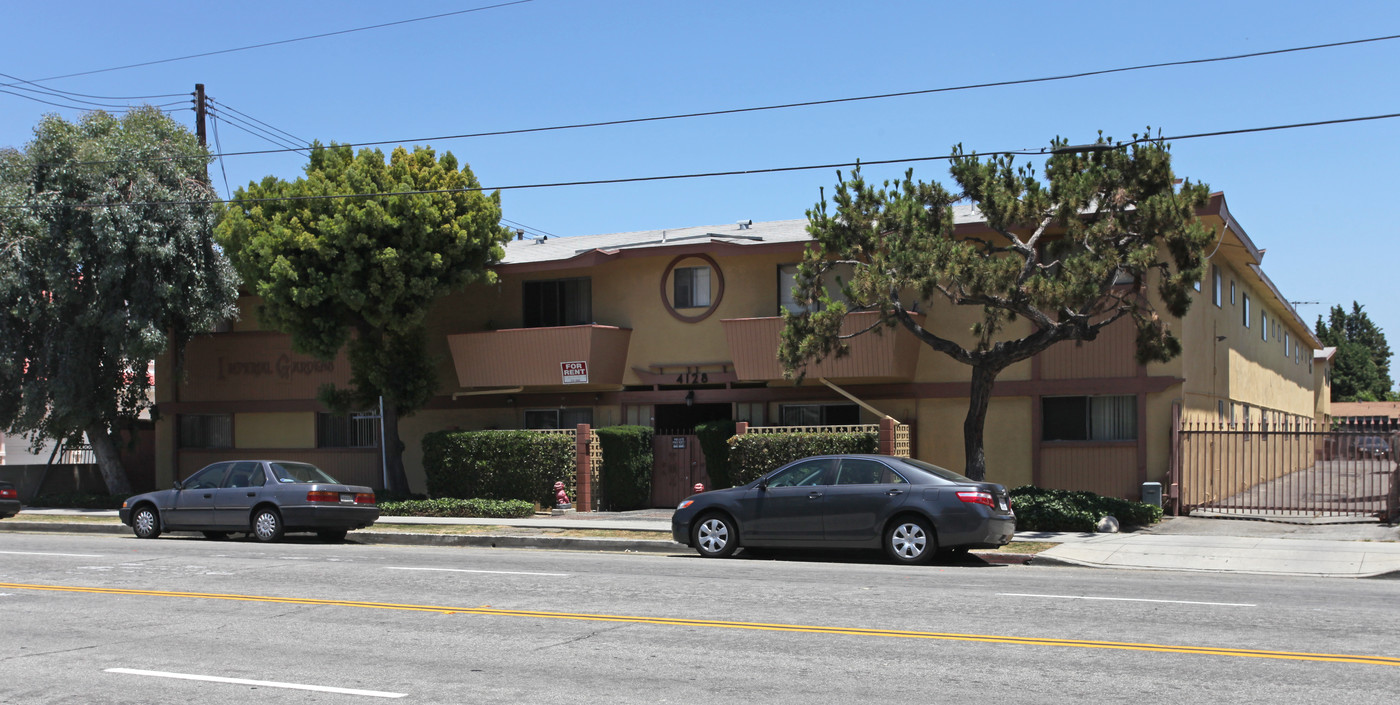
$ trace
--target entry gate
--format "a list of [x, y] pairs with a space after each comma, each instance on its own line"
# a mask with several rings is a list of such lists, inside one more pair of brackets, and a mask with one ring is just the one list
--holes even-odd
[[1186, 422], [1178, 427], [1172, 469], [1172, 513], [1229, 516], [1330, 517], [1377, 517], [1388, 522], [1400, 516], [1400, 470], [1395, 457], [1400, 447], [1400, 432], [1363, 427], [1327, 428], [1305, 421], [1268, 427], [1261, 424]]
[[654, 458], [651, 500], [651, 506], [673, 508], [682, 500], [693, 493], [693, 484], [700, 483], [710, 489], [711, 482], [706, 470], [705, 459], [698, 442], [698, 436], [686, 431], [672, 433], [657, 431], [653, 437], [653, 454]]

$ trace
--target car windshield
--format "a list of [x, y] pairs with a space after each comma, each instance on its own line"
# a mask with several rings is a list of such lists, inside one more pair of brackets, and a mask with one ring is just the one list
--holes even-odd
[[918, 460], [910, 458], [901, 458], [900, 462], [945, 480], [962, 483], [973, 482], [965, 476], [947, 469]]
[[285, 462], [272, 462], [270, 466], [279, 483], [326, 483], [339, 484], [336, 480], [326, 473], [315, 466], [307, 463]]

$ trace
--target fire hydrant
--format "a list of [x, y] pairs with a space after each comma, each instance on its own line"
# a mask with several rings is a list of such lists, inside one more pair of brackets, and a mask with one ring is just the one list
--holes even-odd
[[702, 493], [706, 490], [703, 483], [696, 483], [693, 487], [693, 493], [697, 494]]
[[571, 502], [568, 496], [564, 483], [561, 481], [555, 483], [553, 487], [556, 494], [556, 506], [559, 508], [567, 508], [571, 506]]

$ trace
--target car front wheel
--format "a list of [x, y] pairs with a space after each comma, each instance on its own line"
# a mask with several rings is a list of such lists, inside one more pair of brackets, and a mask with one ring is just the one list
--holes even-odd
[[153, 539], [158, 537], [161, 533], [159, 516], [154, 508], [148, 504], [138, 507], [132, 517], [132, 525], [135, 536], [142, 539]]
[[279, 514], [275, 509], [265, 508], [256, 511], [252, 521], [253, 534], [260, 542], [272, 542], [281, 538], [284, 532], [284, 528]]
[[702, 517], [692, 529], [692, 542], [700, 556], [708, 558], [721, 558], [731, 556], [738, 547], [738, 532], [732, 521], [723, 515], [711, 514]]
[[886, 530], [883, 545], [888, 556], [896, 563], [913, 565], [927, 563], [937, 552], [938, 548], [936, 539], [929, 523], [921, 517], [906, 516], [899, 519]]

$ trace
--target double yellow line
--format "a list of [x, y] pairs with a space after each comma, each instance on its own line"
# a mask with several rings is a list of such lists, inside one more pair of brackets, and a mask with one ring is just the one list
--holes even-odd
[[393, 610], [452, 614], [625, 623], [855, 636], [942, 640], [1035, 646], [1046, 646], [1155, 652], [1374, 665], [1400, 667], [1400, 657], [1240, 649], [1224, 647], [1200, 647], [1143, 643], [988, 635], [732, 621], [501, 609], [488, 607], [461, 607], [252, 595], [163, 591], [12, 583], [0, 583], [0, 589], [26, 590], [113, 595], [221, 600]]

